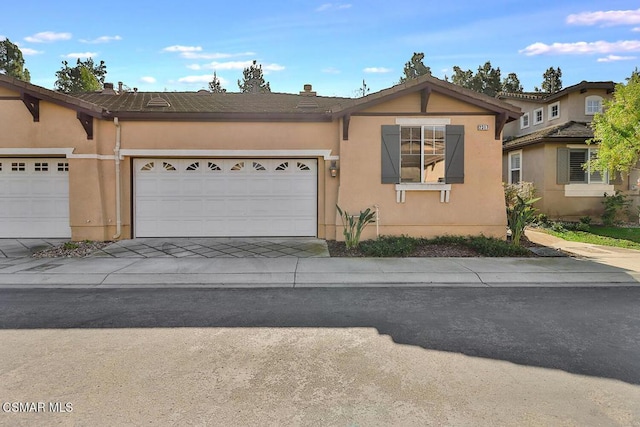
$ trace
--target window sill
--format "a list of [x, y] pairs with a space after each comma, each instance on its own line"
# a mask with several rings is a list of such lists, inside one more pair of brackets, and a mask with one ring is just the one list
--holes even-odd
[[449, 203], [451, 184], [439, 183], [402, 183], [395, 185], [396, 193], [396, 203], [405, 203], [406, 191], [440, 191], [440, 203]]
[[569, 184], [564, 186], [565, 193], [565, 197], [603, 197], [605, 192], [608, 194], [614, 194], [614, 186], [609, 184], [599, 184]]

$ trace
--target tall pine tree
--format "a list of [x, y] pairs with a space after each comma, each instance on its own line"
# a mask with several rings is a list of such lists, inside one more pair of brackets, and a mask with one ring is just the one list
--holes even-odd
[[256, 60], [253, 60], [253, 64], [243, 70], [243, 79], [238, 81], [238, 85], [242, 93], [260, 93], [271, 92], [270, 86], [269, 82], [266, 82], [263, 75], [262, 65], [258, 65]]

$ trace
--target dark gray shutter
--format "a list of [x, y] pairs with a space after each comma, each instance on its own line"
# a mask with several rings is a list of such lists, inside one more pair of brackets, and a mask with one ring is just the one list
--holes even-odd
[[445, 133], [445, 183], [464, 183], [464, 125], [447, 125]]
[[382, 125], [382, 141], [381, 174], [382, 178], [381, 182], [384, 184], [394, 184], [400, 182], [400, 127], [396, 125]]
[[569, 184], [570, 180], [569, 174], [570, 170], [569, 165], [569, 148], [562, 147], [557, 149], [557, 184], [561, 185], [565, 184]]

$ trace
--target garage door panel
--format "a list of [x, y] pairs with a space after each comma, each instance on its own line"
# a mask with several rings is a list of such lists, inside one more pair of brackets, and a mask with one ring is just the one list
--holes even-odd
[[[317, 218], [317, 161], [310, 159], [138, 159], [134, 162], [135, 222], [136, 237], [170, 236], [316, 236]], [[141, 169], [152, 162], [155, 166], [146, 171]], [[166, 170], [165, 164], [172, 165], [176, 170]]]
[[[64, 159], [0, 159], [3, 166], [0, 172], [0, 237], [13, 238], [44, 238], [48, 237], [67, 238], [71, 236], [71, 229], [69, 223], [69, 194], [68, 161]], [[60, 171], [56, 166], [59, 162], [62, 166]]]

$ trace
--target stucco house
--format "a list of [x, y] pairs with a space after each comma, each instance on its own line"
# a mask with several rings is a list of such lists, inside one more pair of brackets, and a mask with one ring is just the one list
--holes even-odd
[[[326, 239], [342, 239], [342, 226], [335, 204], [352, 213], [375, 206], [379, 213], [377, 227], [380, 233], [420, 236], [481, 234], [504, 238], [506, 223], [501, 176], [502, 128], [520, 117], [520, 108], [428, 76], [357, 99], [318, 96], [308, 84], [300, 93], [123, 92], [108, 84], [103, 91], [70, 96], [0, 75], [0, 237], [57, 237], [98, 240], [178, 236], [314, 236]], [[376, 227], [369, 227], [362, 238], [374, 238]]]
[[595, 114], [602, 112], [604, 101], [611, 98], [615, 88], [615, 82], [590, 82], [584, 81], [552, 94], [540, 93], [500, 93], [498, 98], [520, 108], [523, 114], [519, 119], [506, 125], [504, 129], [503, 162], [503, 179], [505, 183], [533, 182], [541, 200], [535, 204], [540, 211], [555, 219], [576, 220], [584, 216], [598, 217], [602, 214], [604, 194], [614, 194], [617, 189], [637, 199], [637, 180], [640, 176], [637, 170], [626, 176], [612, 176], [584, 169], [583, 165], [597, 153], [597, 146], [585, 143], [594, 136], [591, 123]]

